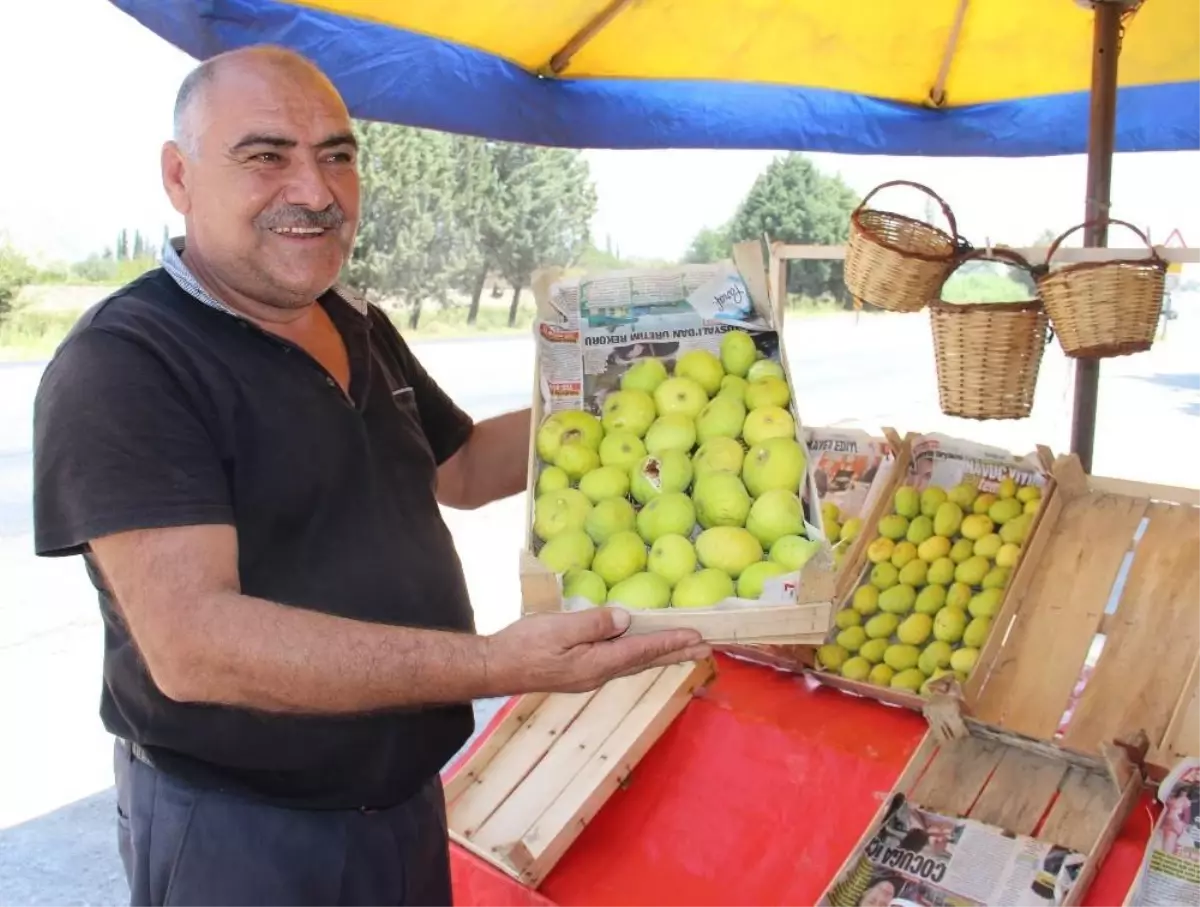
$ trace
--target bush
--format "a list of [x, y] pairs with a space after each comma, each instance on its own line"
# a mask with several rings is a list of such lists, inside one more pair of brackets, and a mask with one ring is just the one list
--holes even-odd
[[0, 246], [0, 321], [11, 311], [16, 298], [20, 291], [34, 276], [35, 270], [26, 258], [6, 243]]

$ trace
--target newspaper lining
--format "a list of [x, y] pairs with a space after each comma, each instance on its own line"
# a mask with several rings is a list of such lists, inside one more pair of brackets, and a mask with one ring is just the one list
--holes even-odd
[[1192, 757], [1180, 761], [1159, 787], [1158, 799], [1163, 805], [1163, 809], [1153, 828], [1138, 875], [1134, 883], [1129, 903], [1138, 907], [1170, 907], [1187, 904], [1200, 904], [1200, 759]]
[[1061, 905], [1069, 895], [1085, 863], [1087, 855], [1023, 835], [1018, 835], [969, 819], [955, 819], [913, 806], [902, 794], [895, 794], [882, 824], [852, 865], [835, 884], [824, 904], [834, 907], [908, 907], [913, 904], [946, 907]]

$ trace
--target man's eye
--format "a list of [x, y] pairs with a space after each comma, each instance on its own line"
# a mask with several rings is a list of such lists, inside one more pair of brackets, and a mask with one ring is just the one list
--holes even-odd
[[254, 160], [264, 163], [273, 163], [278, 162], [281, 158], [276, 152], [262, 152], [253, 156]]
[[333, 152], [326, 159], [332, 163], [344, 164], [353, 162], [353, 155], [349, 152]]

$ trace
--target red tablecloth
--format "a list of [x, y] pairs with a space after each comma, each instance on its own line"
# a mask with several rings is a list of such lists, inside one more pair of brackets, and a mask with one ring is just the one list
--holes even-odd
[[[467, 852], [453, 847], [455, 898], [458, 905], [813, 905], [858, 841], [927, 728], [922, 716], [824, 688], [811, 689], [802, 678], [718, 656], [718, 677], [692, 701], [633, 772], [627, 789], [617, 791], [536, 892], [528, 889]], [[1089, 891], [1084, 904], [1121, 904], [1151, 830], [1148, 798], [1133, 811]]]

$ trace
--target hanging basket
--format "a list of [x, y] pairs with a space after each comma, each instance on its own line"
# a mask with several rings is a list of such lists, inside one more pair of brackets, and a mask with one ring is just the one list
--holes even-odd
[[1067, 356], [1075, 358], [1107, 358], [1147, 351], [1153, 344], [1162, 310], [1167, 264], [1151, 246], [1147, 237], [1136, 227], [1124, 221], [1108, 220], [1135, 232], [1149, 249], [1148, 258], [1076, 263], [1049, 270], [1053, 256], [1066, 237], [1097, 222], [1080, 224], [1058, 237], [1048, 250], [1045, 271], [1038, 279], [1038, 287], [1061, 345]]
[[[844, 269], [845, 284], [856, 301], [894, 312], [917, 312], [936, 296], [961, 248], [955, 219], [948, 205], [930, 189], [917, 183], [898, 180], [882, 183], [868, 194], [850, 216], [850, 236], [846, 250]], [[865, 207], [871, 198], [882, 189], [901, 185], [916, 188], [933, 198], [941, 208], [950, 228], [949, 233], [924, 222], [899, 214]]]
[[[948, 415], [979, 420], [1026, 418], [1030, 414], [1044, 349], [1049, 339], [1049, 319], [1040, 299], [990, 303], [953, 303], [938, 299], [929, 303], [941, 411]], [[981, 250], [964, 254], [956, 265], [972, 260], [998, 261], [1032, 273], [1030, 264], [1017, 253], [1003, 248], [989, 251]]]

